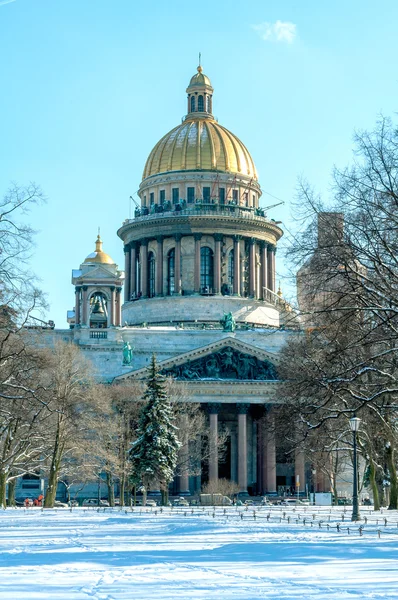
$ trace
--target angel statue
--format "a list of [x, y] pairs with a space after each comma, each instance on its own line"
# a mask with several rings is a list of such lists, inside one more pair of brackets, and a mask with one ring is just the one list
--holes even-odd
[[223, 327], [223, 331], [228, 332], [234, 332], [236, 327], [236, 322], [232, 312], [227, 312], [229, 313], [224, 313], [224, 317], [222, 318], [220, 322]]
[[133, 357], [133, 350], [129, 342], [128, 341], [124, 343], [123, 350], [123, 365], [130, 365], [132, 361]]

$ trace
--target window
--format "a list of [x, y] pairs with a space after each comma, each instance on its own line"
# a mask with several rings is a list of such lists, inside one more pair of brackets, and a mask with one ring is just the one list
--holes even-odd
[[194, 203], [195, 199], [195, 188], [193, 187], [188, 187], [187, 190], [187, 202], [190, 203]]
[[159, 201], [160, 205], [163, 205], [165, 201], [165, 190], [160, 190], [159, 197]]
[[151, 192], [149, 196], [150, 198], [150, 205], [152, 206], [154, 203], [154, 192]]
[[173, 204], [178, 204], [179, 202], [179, 188], [173, 188], [172, 191], [172, 200]]
[[252, 206], [255, 207], [256, 205], [256, 197], [253, 193], [252, 198]]
[[232, 198], [234, 203], [237, 204], [238, 204], [238, 190], [234, 189], [232, 192]]
[[210, 97], [208, 96], [206, 96], [206, 110], [207, 112], [211, 112], [210, 109]]
[[201, 94], [198, 98], [198, 110], [199, 112], [203, 112], [204, 110], [204, 100], [202, 95]]
[[219, 188], [219, 200], [220, 204], [225, 204], [225, 188]]
[[195, 97], [193, 96], [191, 96], [190, 103], [190, 111], [193, 112], [195, 111]]
[[172, 295], [175, 290], [175, 250], [174, 248], [169, 251], [167, 258], [167, 279], [168, 289], [167, 291], [168, 295]]
[[203, 201], [206, 202], [210, 202], [210, 187], [203, 187]]
[[232, 293], [233, 289], [234, 281], [234, 250], [232, 249], [229, 254], [228, 257], [228, 271], [227, 275], [228, 285], [230, 293]]
[[208, 247], [202, 247], [200, 257], [200, 279], [201, 293], [211, 293], [213, 286], [213, 251]]
[[146, 195], [144, 195], [143, 200], [143, 205], [146, 206], [146, 199], [147, 199]]
[[245, 192], [244, 195], [244, 204], [247, 208], [249, 205], [249, 196], [247, 192]]
[[155, 258], [153, 252], [149, 252], [148, 257], [148, 297], [150, 298], [155, 296]]

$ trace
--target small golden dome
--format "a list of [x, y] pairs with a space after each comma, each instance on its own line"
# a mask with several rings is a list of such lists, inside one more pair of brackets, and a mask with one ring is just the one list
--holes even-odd
[[197, 68], [197, 73], [191, 78], [187, 91], [192, 87], [196, 87], [201, 86], [199, 87], [207, 86], [211, 88], [212, 88], [211, 82], [209, 78], [204, 74], [203, 75], [203, 70], [200, 64]]
[[161, 173], [173, 171], [196, 170], [210, 170], [245, 175], [257, 180], [257, 172], [250, 154], [242, 142], [228, 130], [220, 125], [213, 118], [203, 118], [199, 113], [191, 113], [184, 122], [165, 135], [155, 146], [148, 157], [144, 170], [143, 179]]
[[96, 263], [114, 265], [115, 263], [113, 259], [107, 254], [102, 251], [102, 241], [100, 236], [98, 233], [97, 239], [95, 245], [95, 251], [87, 256], [83, 263]]

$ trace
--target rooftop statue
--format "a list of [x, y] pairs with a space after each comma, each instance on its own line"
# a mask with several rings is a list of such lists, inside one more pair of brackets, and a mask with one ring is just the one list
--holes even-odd
[[224, 313], [224, 317], [222, 318], [220, 322], [223, 327], [224, 332], [234, 332], [236, 328], [236, 322], [232, 312], [227, 312], [229, 313]]
[[133, 350], [129, 342], [128, 341], [124, 343], [123, 350], [123, 365], [131, 365], [133, 357]]

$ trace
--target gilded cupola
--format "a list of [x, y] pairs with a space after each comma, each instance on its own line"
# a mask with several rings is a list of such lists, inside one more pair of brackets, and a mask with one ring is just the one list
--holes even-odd
[[148, 157], [143, 174], [143, 180], [156, 175], [170, 172], [191, 171], [210, 171], [228, 173], [245, 176], [256, 182], [258, 178], [252, 156], [240, 139], [216, 121], [213, 115], [213, 88], [209, 79], [203, 72], [202, 66], [198, 66], [197, 72], [191, 79], [187, 88], [188, 111], [182, 123], [166, 134], [154, 147]]
[[103, 252], [102, 247], [103, 243], [99, 234], [98, 234], [95, 245], [95, 251], [87, 256], [84, 262], [85, 264], [90, 263], [98, 263], [103, 264], [114, 265], [115, 261], [107, 254]]

